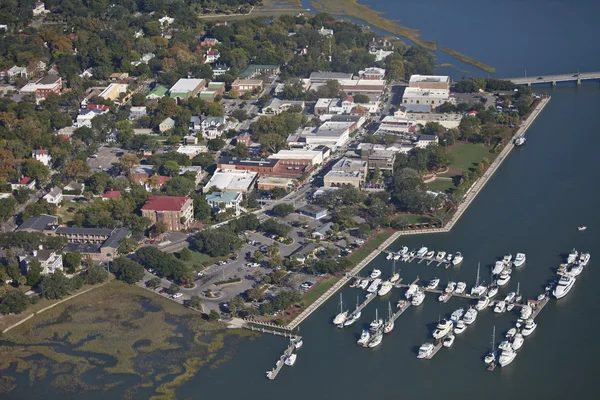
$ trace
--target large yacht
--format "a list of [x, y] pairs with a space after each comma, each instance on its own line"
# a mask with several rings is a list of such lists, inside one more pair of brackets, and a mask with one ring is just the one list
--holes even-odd
[[375, 293], [377, 292], [382, 281], [380, 278], [377, 278], [371, 283], [367, 290], [370, 293]]
[[423, 257], [427, 254], [428, 250], [428, 248], [426, 247], [422, 247], [416, 252], [417, 257]]
[[462, 319], [457, 322], [455, 327], [453, 331], [455, 335], [456, 334], [460, 334], [463, 333], [466, 329], [467, 327], [464, 321]]
[[494, 310], [495, 313], [504, 313], [506, 309], [506, 304], [504, 301], [500, 301], [498, 302], [497, 302], [495, 307]]
[[290, 354], [284, 361], [285, 365], [291, 366], [294, 365], [296, 361], [297, 355], [293, 353], [294, 354]]
[[374, 269], [371, 274], [370, 277], [371, 279], [375, 279], [380, 277], [382, 272], [378, 269]]
[[515, 267], [519, 267], [523, 265], [525, 263], [526, 259], [526, 255], [523, 253], [517, 253], [517, 254], [513, 262], [513, 263]]
[[503, 263], [508, 266], [511, 264], [513, 258], [512, 254], [508, 253], [503, 258]]
[[469, 308], [465, 314], [464, 313], [463, 319], [465, 323], [465, 324], [469, 325], [473, 323], [476, 319], [478, 314], [478, 311], [474, 308]]
[[489, 297], [485, 296], [481, 297], [480, 297], [476, 305], [475, 306], [476, 310], [481, 311], [488, 307], [490, 301]]
[[503, 286], [507, 284], [509, 281], [511, 277], [510, 270], [505, 270], [501, 272], [496, 281], [499, 286]]
[[499, 358], [499, 362], [500, 366], [504, 367], [510, 364], [515, 358], [517, 354], [512, 348], [507, 348], [503, 350]]
[[385, 281], [381, 286], [378, 292], [379, 296], [383, 296], [389, 293], [393, 287], [393, 283], [389, 281]]
[[568, 271], [569, 275], [573, 276], [574, 277], [578, 276], [583, 270], [584, 265], [579, 262], [575, 262], [575, 263], [571, 265]]
[[411, 300], [411, 304], [414, 306], [418, 306], [422, 304], [425, 298], [425, 293], [422, 291], [418, 291], [412, 296]]
[[497, 261], [494, 266], [492, 270], [492, 272], [494, 275], [498, 275], [504, 270], [505, 266], [503, 262], [501, 261]]
[[553, 291], [553, 295], [558, 299], [559, 299], [567, 295], [572, 288], [576, 280], [574, 277], [567, 275], [563, 275], [559, 280], [556, 286]]
[[451, 314], [450, 320], [455, 323], [464, 315], [465, 311], [463, 308], [460, 308], [456, 310]]
[[456, 288], [455, 293], [458, 294], [463, 294], [465, 291], [467, 286], [465, 282], [458, 282]]
[[424, 343], [419, 349], [418, 358], [421, 358], [419, 359], [430, 357], [434, 350], [434, 345], [431, 343]]
[[577, 259], [579, 255], [578, 251], [576, 249], [572, 249], [572, 250], [569, 254], [567, 259], [567, 263], [572, 264], [570, 263], [574, 263]]
[[460, 252], [456, 252], [452, 260], [452, 264], [454, 265], [458, 265], [459, 264], [463, 261], [463, 257], [461, 253]]
[[533, 311], [530, 305], [528, 303], [521, 308], [520, 317], [521, 319], [526, 320], [531, 316]]
[[436, 289], [439, 284], [440, 280], [439, 278], [434, 278], [428, 283], [427, 288], [428, 289], [432, 290]]
[[368, 343], [370, 339], [370, 335], [371, 337], [369, 330], [365, 329], [363, 329], [362, 333], [357, 343], [362, 346], [366, 346]]
[[440, 321], [437, 326], [434, 332], [433, 333], [433, 338], [436, 339], [440, 339], [448, 334], [453, 328], [453, 324], [451, 321], [447, 320], [443, 319], [445, 320]]
[[405, 294], [405, 298], [409, 299], [415, 294], [419, 291], [419, 287], [415, 284], [411, 284]]
[[525, 324], [521, 332], [524, 337], [526, 337], [532, 334], [535, 329], [537, 328], [537, 324], [535, 322], [532, 318], [529, 318]]
[[513, 336], [512, 345], [513, 349], [516, 350], [520, 349], [522, 347], [524, 340], [524, 338], [522, 334], [520, 333], [516, 333], [514, 337]]

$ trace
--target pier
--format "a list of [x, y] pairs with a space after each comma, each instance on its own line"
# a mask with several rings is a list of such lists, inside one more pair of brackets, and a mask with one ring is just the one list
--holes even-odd
[[551, 83], [553, 87], [559, 82], [573, 82], [580, 86], [582, 80], [600, 80], [600, 72], [587, 72], [585, 73], [559, 74], [551, 75], [535, 75], [532, 77], [528, 77], [508, 78], [508, 80], [518, 85], [525, 85], [530, 86], [533, 84]]
[[274, 368], [270, 371], [267, 372], [267, 375], [268, 379], [273, 380], [277, 377], [278, 374], [285, 364], [285, 359], [290, 356], [293, 352], [294, 348], [294, 342], [292, 341], [291, 340], [289, 345], [284, 352], [277, 362], [275, 368]]
[[437, 340], [434, 344], [434, 348], [431, 354], [424, 358], [429, 360], [433, 358], [442, 347], [443, 345], [443, 339], [441, 340]]

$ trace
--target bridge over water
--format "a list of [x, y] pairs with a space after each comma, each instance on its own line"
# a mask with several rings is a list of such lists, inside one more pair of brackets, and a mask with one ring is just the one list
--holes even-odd
[[586, 72], [584, 73], [564, 74], [548, 75], [544, 75], [529, 77], [508, 78], [505, 80], [509, 80], [516, 84], [521, 85], [525, 85], [529, 86], [533, 84], [551, 83], [553, 87], [559, 82], [576, 82], [577, 85], [581, 84], [581, 81], [586, 80], [600, 80], [600, 72]]

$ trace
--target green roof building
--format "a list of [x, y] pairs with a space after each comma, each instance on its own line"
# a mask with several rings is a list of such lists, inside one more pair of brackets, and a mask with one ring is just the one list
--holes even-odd
[[164, 86], [160, 85], [159, 85], [152, 89], [147, 96], [147, 99], [152, 100], [157, 100], [165, 96], [168, 91], [168, 88]]

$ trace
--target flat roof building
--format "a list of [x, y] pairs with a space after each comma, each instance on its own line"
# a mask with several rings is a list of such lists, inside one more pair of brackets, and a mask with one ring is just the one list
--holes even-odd
[[310, 76], [310, 81], [313, 83], [324, 83], [330, 80], [351, 80], [353, 76], [353, 73], [333, 72], [312, 72]]
[[257, 172], [233, 170], [225, 170], [217, 169], [207, 184], [203, 187], [203, 192], [206, 193], [213, 187], [223, 191], [246, 193], [252, 190], [258, 176]]
[[327, 214], [327, 209], [313, 204], [307, 204], [297, 209], [298, 213], [308, 216], [315, 219], [319, 219], [325, 217]]
[[409, 82], [409, 87], [414, 87], [424, 89], [435, 89], [450, 90], [450, 80], [449, 76], [424, 75], [420, 75], [411, 75]]
[[364, 184], [365, 178], [364, 172], [360, 171], [334, 170], [327, 173], [324, 177], [324, 184], [326, 187], [348, 185], [353, 186], [357, 188], [361, 188]]
[[148, 218], [154, 223], [161, 222], [165, 224], [170, 231], [180, 231], [189, 228], [193, 220], [193, 200], [187, 196], [151, 196], [141, 208], [142, 216]]
[[185, 79], [181, 78], [171, 87], [169, 96], [172, 98], [176, 98], [180, 100], [188, 99], [197, 96], [201, 89], [205, 87], [206, 83], [205, 79]]

